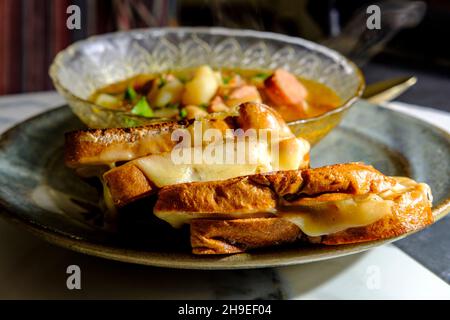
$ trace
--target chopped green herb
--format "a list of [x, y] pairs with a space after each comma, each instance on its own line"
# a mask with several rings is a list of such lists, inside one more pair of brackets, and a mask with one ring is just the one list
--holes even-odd
[[126, 127], [135, 127], [139, 125], [141, 123], [135, 119], [133, 119], [126, 117], [123, 120], [125, 128]]
[[131, 111], [131, 113], [137, 115], [147, 117], [153, 117], [153, 111], [149, 105], [146, 98], [144, 97], [142, 97], [133, 108]]
[[199, 107], [205, 110], [208, 108], [208, 104], [207, 103], [203, 103], [199, 105]]
[[223, 84], [227, 85], [228, 84], [229, 84], [232, 78], [229, 76], [227, 77], [223, 77], [222, 80]]
[[179, 115], [182, 119], [186, 118], [187, 116], [187, 112], [184, 108], [180, 110]]
[[259, 73], [257, 74], [252, 77], [254, 80], [258, 80], [262, 81], [266, 79], [271, 75], [267, 73]]
[[159, 80], [158, 89], [159, 89], [166, 85], [167, 83], [167, 81], [164, 77], [160, 76]]
[[129, 101], [132, 102], [136, 99], [137, 95], [136, 91], [135, 90], [130, 84], [126, 89], [124, 98]]
[[182, 76], [178, 77], [178, 80], [182, 83], [184, 84], [188, 82], [188, 79], [185, 77], [180, 77]]
[[172, 109], [177, 109], [179, 107], [179, 103], [169, 103], [164, 107]]
[[224, 100], [228, 100], [229, 99], [229, 95], [224, 95], [223, 98]]

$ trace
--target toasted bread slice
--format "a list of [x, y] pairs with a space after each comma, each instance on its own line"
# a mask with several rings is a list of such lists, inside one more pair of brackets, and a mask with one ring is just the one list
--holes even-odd
[[318, 195], [322, 193], [345, 193], [352, 194], [381, 193], [396, 184], [395, 180], [382, 174], [371, 166], [358, 163], [348, 163], [350, 164], [334, 165], [313, 169], [282, 171], [238, 177], [224, 181], [198, 182], [172, 185], [164, 187], [159, 191], [158, 200], [154, 208], [154, 213], [160, 218], [173, 220], [174, 216], [179, 215], [183, 217], [197, 218], [214, 217], [217, 213], [234, 212], [249, 213], [263, 210], [267, 212], [275, 212], [280, 205], [285, 206], [290, 203], [289, 199], [297, 198], [303, 195]]
[[[119, 162], [128, 161], [151, 154], [158, 154], [170, 151], [179, 141], [172, 139], [172, 134], [175, 130], [182, 129], [193, 129], [194, 120], [185, 120], [185, 121], [157, 123], [146, 126], [127, 128], [89, 129], [69, 132], [65, 134], [65, 162], [67, 166], [74, 168], [86, 166], [95, 166]], [[228, 117], [208, 118], [202, 121], [203, 130], [214, 128], [223, 131], [234, 127], [234, 115]]]
[[332, 234], [313, 237], [305, 235], [297, 225], [286, 219], [277, 217], [265, 218], [252, 218], [229, 220], [205, 219], [193, 219], [190, 226], [192, 253], [197, 254], [224, 254], [245, 252], [250, 249], [272, 246], [293, 242], [299, 239], [302, 241], [316, 244], [335, 245], [363, 242], [389, 238], [401, 235], [410, 232], [420, 230], [433, 222], [433, 216], [431, 211], [430, 202], [423, 190], [419, 186], [402, 193], [398, 196], [394, 196], [393, 201], [392, 213], [369, 225], [360, 227], [351, 228]]
[[300, 237], [301, 233], [300, 229], [294, 224], [286, 220], [278, 218], [250, 218], [248, 219], [220, 220], [208, 219], [199, 219], [193, 220], [190, 226], [192, 252], [195, 254], [226, 254], [239, 253], [251, 249], [278, 245], [295, 242]]
[[[281, 140], [278, 145], [277, 163], [275, 163], [270, 152], [265, 145], [261, 145], [260, 152], [255, 152], [259, 158], [252, 163], [230, 165], [226, 164], [173, 164], [170, 153], [151, 155], [134, 160], [105, 172], [102, 177], [110, 191], [114, 205], [121, 207], [139, 198], [155, 192], [160, 188], [164, 186], [188, 182], [201, 181], [222, 180], [238, 176], [265, 172], [274, 170], [303, 169], [309, 167], [309, 145], [294, 137]], [[265, 150], [266, 154], [261, 151]], [[229, 148], [222, 148], [228, 150]]]
[[[65, 162], [67, 166], [74, 168], [86, 166], [112, 164], [117, 162], [128, 161], [151, 154], [158, 154], [171, 151], [178, 141], [172, 141], [172, 133], [178, 129], [194, 129], [193, 120], [187, 121], [157, 123], [141, 127], [127, 128], [92, 129], [69, 132], [65, 134]], [[260, 103], [247, 102], [240, 105], [236, 112], [210, 114], [202, 120], [202, 130], [213, 128], [221, 130], [241, 128], [245, 130], [249, 128], [257, 129], [264, 128], [278, 131], [281, 136], [292, 136], [290, 130], [282, 118], [272, 108]]]
[[[114, 204], [119, 207], [128, 204], [136, 199], [157, 191], [158, 188], [168, 185], [196, 181], [222, 180], [238, 176], [278, 170], [289, 170], [309, 167], [310, 146], [306, 140], [294, 136], [290, 131], [287, 125], [279, 115], [267, 106], [257, 103], [244, 103], [239, 108], [239, 114], [233, 121], [234, 125], [230, 125], [244, 130], [251, 129], [265, 129], [277, 132], [277, 137], [271, 136], [277, 140], [276, 148], [273, 140], [269, 146], [266, 140], [258, 141], [258, 145], [253, 145], [251, 150], [248, 140], [238, 141], [231, 139], [215, 142], [215, 146], [223, 146], [222, 151], [228, 156], [228, 152], [232, 151], [236, 154], [243, 154], [238, 150], [245, 150], [246, 160], [245, 164], [237, 163], [232, 165], [219, 163], [215, 164], [183, 164], [175, 165], [172, 160], [170, 152], [163, 152], [162, 147], [153, 154], [132, 160], [121, 166], [116, 167], [103, 174], [106, 185], [110, 190], [111, 197]], [[182, 149], [190, 153], [196, 148], [204, 148], [201, 146], [192, 148]], [[247, 161], [251, 152], [255, 161]], [[230, 149], [227, 144], [231, 141], [234, 147]], [[208, 121], [209, 125], [218, 126], [212, 121]], [[233, 154], [230, 158], [234, 158]]]
[[111, 197], [112, 203], [115, 207], [121, 207], [136, 200], [157, 192], [157, 188], [145, 175], [138, 166], [130, 163], [108, 171], [104, 176], [104, 181]]
[[183, 122], [171, 122], [155, 124], [141, 127], [125, 128], [91, 129], [75, 131], [69, 132], [65, 134], [65, 162], [67, 166], [74, 168], [89, 165], [99, 165], [113, 163], [120, 161], [126, 161], [152, 153], [158, 153], [170, 151], [177, 142], [171, 141], [171, 133], [178, 128], [185, 128], [189, 123], [185, 121]]

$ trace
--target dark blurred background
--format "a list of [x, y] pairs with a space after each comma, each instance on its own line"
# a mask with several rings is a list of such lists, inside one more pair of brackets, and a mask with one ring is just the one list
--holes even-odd
[[[173, 26], [222, 26], [232, 28], [244, 28], [277, 32], [300, 37], [323, 43], [340, 51], [354, 60], [362, 67], [368, 83], [399, 76], [418, 76], [419, 83], [399, 99], [403, 101], [450, 111], [450, 0], [428, 0], [418, 1], [396, 0], [377, 1], [355, 0], [250, 0], [246, 1], [230, 0], [75, 0], [0, 0], [0, 95], [53, 89], [48, 73], [48, 68], [56, 53], [75, 41], [97, 34], [142, 27]], [[81, 30], [70, 30], [66, 27], [67, 7], [73, 4], [81, 8]], [[381, 9], [381, 30], [370, 30], [365, 26], [368, 17], [367, 6], [377, 4]]]

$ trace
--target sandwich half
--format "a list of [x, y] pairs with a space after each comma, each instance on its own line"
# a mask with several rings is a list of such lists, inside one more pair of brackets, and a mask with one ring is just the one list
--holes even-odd
[[[77, 170], [83, 176], [95, 175], [102, 179], [107, 207], [112, 209], [122, 207], [136, 200], [156, 193], [162, 187], [175, 184], [202, 181], [223, 180], [239, 176], [282, 170], [291, 170], [308, 167], [310, 146], [306, 140], [294, 136], [287, 125], [277, 112], [263, 104], [250, 102], [241, 104], [233, 113], [212, 115], [199, 121], [170, 122], [135, 128], [117, 129], [96, 129], [71, 132], [66, 134], [65, 157], [66, 165]], [[243, 154], [243, 161], [220, 161], [213, 163], [205, 161], [196, 162], [174, 163], [174, 151], [190, 155], [203, 154], [212, 146], [217, 150], [221, 150], [224, 158], [235, 158]], [[209, 129], [213, 129], [220, 134], [219, 138], [208, 141], [203, 138]], [[251, 130], [255, 133], [257, 139], [251, 144], [246, 136], [239, 137], [236, 133], [244, 135]], [[177, 141], [177, 133], [189, 133]], [[194, 139], [200, 135], [200, 143]], [[263, 133], [268, 135], [260, 139]]]
[[403, 177], [387, 177], [372, 167], [361, 163], [349, 163], [312, 169], [283, 171], [239, 177], [222, 181], [186, 183], [168, 186], [161, 189], [153, 211], [156, 216], [175, 227], [190, 224], [192, 250], [194, 254], [226, 254], [243, 252], [250, 249], [272, 246], [299, 241], [329, 245], [345, 244], [389, 238], [420, 229], [432, 223], [433, 219], [431, 211], [431, 192], [428, 186]]

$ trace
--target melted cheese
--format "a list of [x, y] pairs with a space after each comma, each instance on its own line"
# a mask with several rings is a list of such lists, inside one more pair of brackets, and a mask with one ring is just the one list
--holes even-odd
[[359, 196], [351, 196], [343, 200], [316, 202], [312, 205], [306, 206], [298, 206], [294, 212], [292, 207], [288, 208], [285, 212], [280, 212], [279, 216], [288, 220], [295, 224], [308, 236], [319, 236], [331, 234], [351, 228], [367, 226], [392, 213], [392, 209], [395, 199], [403, 194], [414, 190], [420, 192], [432, 202], [431, 191], [428, 185], [422, 183], [418, 183], [411, 179], [404, 177], [393, 177], [398, 183], [388, 190], [378, 194], [370, 194]]
[[[267, 144], [263, 142], [258, 142], [254, 144], [248, 144], [248, 141], [244, 141], [232, 142], [231, 148], [227, 147], [223, 144], [216, 145], [223, 151], [223, 161], [208, 162], [204, 160], [204, 153], [205, 149], [202, 146], [198, 147], [181, 149], [183, 153], [188, 155], [190, 160], [190, 164], [178, 163], [173, 159], [173, 154], [167, 153], [147, 156], [133, 161], [146, 176], [150, 180], [157, 186], [161, 187], [173, 184], [190, 182], [223, 180], [239, 176], [268, 172], [276, 170], [293, 170], [298, 169], [300, 165], [305, 165], [304, 157], [309, 151], [309, 144], [292, 137], [286, 144], [280, 144], [279, 157], [279, 161], [276, 160]], [[201, 155], [200, 161], [194, 162], [197, 153]], [[230, 158], [233, 161], [225, 161]], [[287, 146], [293, 147], [295, 148], [287, 148]]]
[[273, 216], [273, 213], [267, 212], [254, 212], [217, 214], [218, 213], [191, 213], [175, 211], [162, 211], [160, 212], [154, 212], [155, 216], [162, 220], [167, 222], [174, 228], [181, 228], [183, 225], [188, 224], [194, 219], [210, 218], [215, 219], [233, 219], [254, 218], [269, 217]]
[[[191, 164], [183, 164], [185, 163], [175, 164], [172, 153], [167, 153], [160, 155], [152, 155], [144, 158], [138, 159], [134, 162], [144, 173], [148, 179], [152, 181], [156, 186], [161, 187], [173, 184], [200, 181], [206, 181], [223, 180], [242, 175], [247, 175], [259, 172], [266, 172], [271, 170], [270, 158], [264, 148], [267, 150], [264, 145], [258, 144], [254, 154], [256, 157], [251, 161], [246, 161], [236, 164], [225, 164], [205, 163], [201, 157], [196, 165], [194, 160], [197, 154], [202, 155], [203, 147], [186, 148], [181, 151], [188, 156]], [[239, 143], [232, 145], [233, 149], [225, 149], [225, 152], [237, 152]]]
[[123, 143], [113, 144], [110, 146], [104, 148], [104, 150], [92, 157], [86, 157], [85, 161], [91, 165], [94, 164], [108, 164], [120, 161], [129, 161], [148, 154], [158, 154], [164, 152], [170, 151], [177, 142], [171, 141], [171, 132], [158, 135], [150, 135], [147, 137], [143, 137], [133, 143]]
[[310, 149], [310, 145], [307, 140], [294, 138], [281, 139], [278, 144], [278, 153], [270, 151], [272, 159], [272, 163], [275, 171], [280, 170], [295, 170], [299, 168], [303, 168], [308, 167], [309, 163], [309, 157], [304, 158], [309, 154]]
[[385, 199], [393, 199], [397, 197], [403, 193], [414, 190], [418, 191], [425, 195], [431, 205], [433, 199], [431, 189], [427, 184], [423, 183], [419, 183], [409, 178], [405, 177], [393, 177], [398, 183], [390, 189], [379, 195]]
[[335, 201], [323, 202], [309, 206], [300, 207], [294, 212], [289, 211], [285, 213], [281, 212], [279, 216], [286, 219], [295, 224], [308, 236], [320, 236], [334, 233], [355, 227], [360, 227], [370, 225], [385, 216], [392, 213], [393, 200], [385, 200], [378, 195], [374, 194], [369, 194], [364, 196], [356, 196], [346, 199]]

